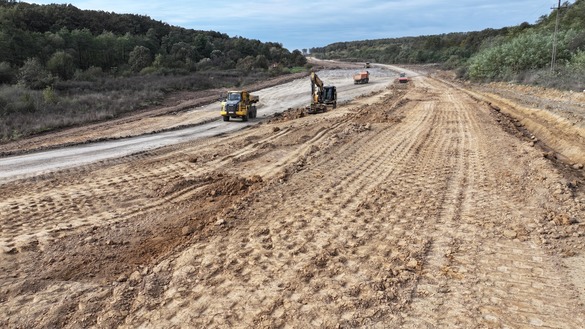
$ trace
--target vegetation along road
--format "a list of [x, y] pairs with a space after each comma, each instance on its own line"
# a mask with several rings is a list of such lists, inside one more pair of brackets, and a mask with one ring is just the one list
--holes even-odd
[[[466, 86], [419, 67], [419, 74], [409, 71], [410, 83], [396, 84], [397, 73], [375, 64], [369, 84], [353, 85], [351, 78], [356, 68], [319, 71], [324, 81], [339, 86], [340, 105], [335, 110], [307, 116], [303, 109], [309, 99], [309, 81], [307, 77], [260, 91], [259, 118], [244, 124], [235, 120], [219, 123], [218, 103], [178, 113], [147, 118], [115, 127], [118, 135], [135, 136], [134, 129], [151, 124], [167, 132], [103, 143], [126, 149], [121, 143], [142, 139], [140, 148], [100, 157], [104, 150], [84, 155], [83, 150], [100, 145], [90, 144], [49, 151], [45, 169], [17, 172], [18, 162], [33, 163], [38, 153], [23, 154], [13, 166], [9, 155], [0, 159], [3, 170], [0, 185], [0, 327], [50, 328], [110, 327], [131, 328], [215, 327], [244, 328], [363, 328], [584, 328], [585, 322], [585, 198], [584, 178], [585, 98], [574, 94], [570, 106], [561, 106], [568, 99], [536, 88], [522, 91], [506, 85]], [[67, 169], [55, 170], [49, 158], [66, 164]], [[71, 145], [84, 142], [82, 133], [69, 140]], [[65, 152], [80, 151], [70, 159], [80, 166], [71, 166]]]

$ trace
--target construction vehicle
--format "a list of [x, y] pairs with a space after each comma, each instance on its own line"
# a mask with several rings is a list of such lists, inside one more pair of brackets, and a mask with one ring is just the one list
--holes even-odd
[[257, 114], [256, 104], [259, 100], [258, 95], [251, 95], [249, 92], [245, 91], [229, 91], [226, 98], [221, 102], [221, 116], [223, 117], [223, 121], [228, 121], [232, 118], [242, 118], [242, 121], [247, 121], [250, 119], [256, 118]]
[[353, 76], [354, 82], [354, 84], [361, 84], [368, 83], [369, 81], [369, 71], [361, 71]]
[[310, 76], [311, 80], [311, 104], [307, 107], [308, 113], [312, 114], [327, 111], [328, 105], [335, 109], [337, 104], [337, 94], [335, 86], [325, 86], [323, 82], [317, 75], [315, 72], [312, 72]]
[[408, 77], [406, 77], [406, 73], [400, 73], [399, 75], [399, 79], [398, 79], [400, 83], [408, 83], [409, 81]]

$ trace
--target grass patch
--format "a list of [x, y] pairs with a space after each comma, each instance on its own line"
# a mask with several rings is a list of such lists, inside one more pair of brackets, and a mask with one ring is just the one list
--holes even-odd
[[305, 67], [301, 66], [299, 67], [294, 67], [290, 68], [290, 72], [294, 74], [294, 73], [298, 73], [305, 72], [307, 69]]

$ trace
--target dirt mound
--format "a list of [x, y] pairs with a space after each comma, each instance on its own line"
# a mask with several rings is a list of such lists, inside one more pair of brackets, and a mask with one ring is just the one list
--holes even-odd
[[[380, 102], [381, 103], [364, 105], [354, 110], [354, 113], [351, 114], [351, 121], [359, 123], [400, 123], [404, 117], [402, 113], [397, 113], [397, 110], [407, 105], [410, 100], [404, 97], [406, 91], [398, 90], [394, 90], [394, 92], [385, 96]], [[380, 104], [387, 104], [384, 106], [380, 106]]]
[[279, 113], [275, 113], [272, 118], [271, 118], [266, 122], [271, 123], [280, 123], [305, 117], [305, 116], [309, 115], [307, 109], [305, 108], [290, 108], [285, 111]]

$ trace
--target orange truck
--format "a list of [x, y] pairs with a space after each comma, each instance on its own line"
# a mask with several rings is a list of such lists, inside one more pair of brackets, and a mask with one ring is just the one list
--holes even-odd
[[409, 81], [408, 76], [407, 78], [406, 73], [402, 73], [404, 72], [400, 73], [399, 78], [399, 82], [402, 83], [408, 83]]
[[369, 71], [363, 71], [353, 76], [354, 82], [354, 84], [359, 84], [368, 83], [369, 81]]

